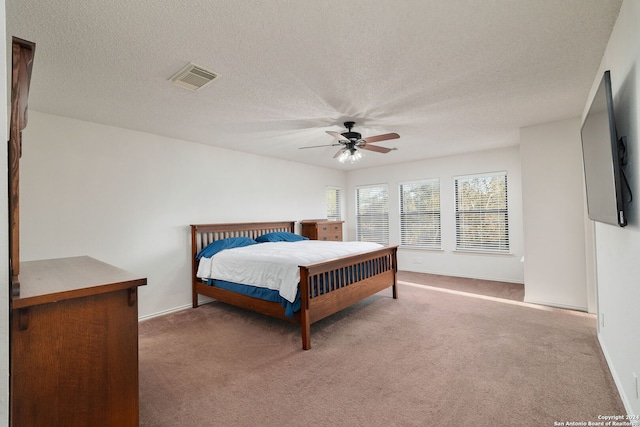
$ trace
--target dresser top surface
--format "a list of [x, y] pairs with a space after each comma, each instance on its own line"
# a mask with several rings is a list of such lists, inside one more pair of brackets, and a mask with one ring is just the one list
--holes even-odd
[[40, 304], [81, 297], [146, 285], [148, 279], [87, 256], [20, 262], [20, 295], [12, 298], [12, 308], [26, 307]]

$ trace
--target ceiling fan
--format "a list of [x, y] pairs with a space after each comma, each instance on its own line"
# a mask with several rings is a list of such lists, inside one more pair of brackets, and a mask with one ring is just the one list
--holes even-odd
[[343, 123], [348, 131], [341, 133], [330, 131], [325, 131], [330, 135], [334, 137], [337, 141], [331, 144], [305, 147], [300, 147], [300, 149], [314, 148], [332, 146], [342, 146], [334, 156], [341, 162], [349, 161], [353, 163], [359, 160], [362, 156], [359, 149], [367, 150], [382, 153], [388, 153], [396, 148], [388, 148], [375, 145], [369, 145], [371, 144], [386, 140], [397, 139], [400, 137], [397, 133], [390, 133], [363, 138], [361, 134], [352, 130], [356, 123], [352, 121], [348, 121]]

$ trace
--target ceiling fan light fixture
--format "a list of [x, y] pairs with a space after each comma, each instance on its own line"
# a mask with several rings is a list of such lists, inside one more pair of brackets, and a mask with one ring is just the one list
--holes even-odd
[[359, 161], [363, 157], [362, 152], [356, 149], [352, 150], [348, 148], [345, 148], [337, 159], [341, 163], [348, 163], [353, 164]]

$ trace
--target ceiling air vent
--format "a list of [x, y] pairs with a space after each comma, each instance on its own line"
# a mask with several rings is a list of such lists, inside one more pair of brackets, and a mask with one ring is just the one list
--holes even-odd
[[192, 63], [190, 63], [169, 79], [178, 86], [195, 91], [203, 87], [212, 81], [217, 77], [217, 74], [209, 70], [203, 68]]

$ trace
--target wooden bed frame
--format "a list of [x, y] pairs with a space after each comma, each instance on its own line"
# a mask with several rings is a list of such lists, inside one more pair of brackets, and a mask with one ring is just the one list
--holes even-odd
[[[266, 301], [232, 292], [206, 284], [196, 277], [197, 265], [196, 254], [213, 241], [231, 237], [246, 237], [255, 238], [268, 232], [295, 232], [295, 221], [286, 222], [267, 222], [191, 225], [192, 295], [194, 308], [199, 306], [198, 296], [203, 295], [230, 304], [292, 322], [301, 323], [302, 349], [307, 350], [311, 349], [310, 336], [310, 324], [339, 311], [386, 288], [391, 287], [393, 298], [397, 300], [397, 246], [387, 247], [370, 252], [340, 258], [310, 265], [300, 266], [301, 310], [291, 318], [285, 316], [285, 311], [280, 303]], [[334, 283], [334, 287], [324, 286], [321, 295], [314, 295], [313, 288], [315, 283]], [[355, 279], [364, 271], [370, 272], [366, 278]]]

